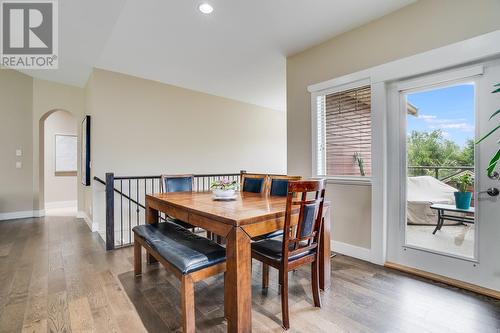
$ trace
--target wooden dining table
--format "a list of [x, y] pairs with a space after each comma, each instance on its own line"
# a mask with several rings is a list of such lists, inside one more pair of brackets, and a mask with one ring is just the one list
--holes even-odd
[[[160, 212], [226, 238], [226, 276], [224, 290], [225, 313], [228, 324], [228, 332], [238, 332], [243, 333], [252, 331], [251, 258], [251, 246], [252, 238], [278, 230], [283, 229], [286, 206], [286, 197], [280, 197], [248, 192], [239, 192], [235, 200], [229, 201], [215, 201], [210, 192], [178, 192], [146, 195], [146, 223], [159, 223]], [[328, 203], [325, 204], [323, 217], [324, 221], [320, 239], [320, 288], [324, 290], [330, 287], [330, 211]], [[298, 214], [292, 214], [292, 220], [298, 220]]]

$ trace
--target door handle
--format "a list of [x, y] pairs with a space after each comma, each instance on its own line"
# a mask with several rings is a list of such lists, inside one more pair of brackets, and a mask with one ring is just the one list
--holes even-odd
[[477, 193], [479, 194], [486, 193], [490, 196], [492, 197], [497, 196], [500, 194], [500, 190], [499, 192], [498, 188], [492, 187], [490, 188], [489, 188], [485, 191], [481, 191]]

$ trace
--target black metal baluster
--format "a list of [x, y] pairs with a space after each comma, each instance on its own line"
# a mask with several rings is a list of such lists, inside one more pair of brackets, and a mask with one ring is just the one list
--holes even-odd
[[105, 210], [106, 232], [106, 250], [111, 250], [115, 249], [115, 225], [114, 221], [115, 213], [114, 178], [114, 173], [106, 173], [105, 190], [105, 194], [106, 206]]
[[120, 228], [121, 233], [120, 242], [121, 242], [121, 246], [123, 246], [123, 180], [120, 180], [120, 207], [121, 205], [120, 212], [120, 224], [121, 230]]
[[129, 179], [128, 182], [128, 194], [129, 200], [128, 198], [129, 206], [129, 243], [131, 243], [132, 224], [131, 219], [131, 183], [131, 179]]
[[146, 198], [147, 188], [146, 190], [147, 184], [147, 178], [145, 178], [144, 181], [144, 202], [143, 200], [144, 204], [144, 208], [146, 205]]
[[139, 225], [139, 204], [139, 179], [137, 179], [136, 182], [136, 212], [137, 218], [136, 223], [137, 221], [136, 225]]

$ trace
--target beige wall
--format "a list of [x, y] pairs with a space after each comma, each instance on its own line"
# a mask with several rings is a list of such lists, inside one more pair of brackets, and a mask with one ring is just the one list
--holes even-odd
[[[32, 160], [33, 145], [31, 121], [32, 117], [32, 110], [33, 82], [32, 78], [16, 71], [0, 69], [0, 166], [0, 214], [23, 211], [33, 211], [33, 205], [32, 195], [33, 191], [33, 165]], [[16, 157], [16, 149], [22, 149], [22, 157]], [[22, 169], [16, 169], [16, 161], [22, 162]]]
[[[38, 162], [33, 165], [33, 183], [34, 185], [33, 198], [35, 209], [43, 209], [45, 200], [44, 197], [44, 184], [43, 180], [44, 170], [44, 156], [43, 152], [44, 148], [43, 132], [44, 120], [55, 110], [64, 110], [70, 112], [74, 117], [78, 124], [82, 119], [85, 108], [85, 90], [81, 88], [70, 86], [43, 80], [33, 79], [33, 115], [32, 120], [33, 142], [33, 160]], [[78, 181], [78, 194], [79, 210], [84, 210], [84, 188]]]
[[[0, 214], [4, 214], [0, 218], [9, 218], [4, 213], [39, 211], [44, 210], [44, 189], [43, 184], [44, 166], [43, 157], [44, 145], [43, 126], [45, 118], [53, 111], [59, 109], [66, 110], [72, 113], [76, 119], [80, 119], [84, 112], [84, 89], [32, 78], [16, 71], [1, 69], [0, 74], [0, 113], [3, 119], [0, 123], [0, 152], [3, 156], [0, 160]], [[23, 157], [16, 157], [15, 152], [20, 147], [23, 152]], [[15, 169], [16, 160], [22, 162], [22, 169]], [[83, 197], [83, 190], [80, 186], [79, 196]]]
[[77, 175], [55, 175], [55, 135], [77, 135], [77, 120], [72, 114], [66, 111], [55, 111], [46, 118], [44, 125], [44, 147], [44, 192], [45, 206], [52, 204], [60, 204], [63, 202], [74, 201], [76, 204], [77, 196]]
[[[288, 173], [311, 176], [311, 138], [310, 95], [307, 91], [307, 86], [343, 75], [449, 44], [500, 29], [500, 21], [497, 16], [500, 11], [500, 0], [421, 0], [416, 3], [363, 26], [338, 36], [324, 43], [288, 58], [287, 63], [287, 127]], [[371, 219], [371, 187], [365, 186], [328, 185], [327, 195], [333, 202], [333, 236], [335, 240], [362, 247], [370, 248]]]
[[[87, 109], [92, 118], [92, 154], [93, 174], [103, 179], [106, 172], [113, 172], [117, 175], [156, 175], [164, 173], [214, 173], [237, 172], [242, 169], [258, 172], [283, 173], [286, 171], [286, 125], [284, 113], [228, 99], [112, 72], [95, 69], [87, 85]], [[103, 209], [97, 206], [104, 203], [104, 199], [94, 194], [94, 221], [102, 227]], [[103, 191], [102, 186], [94, 183], [95, 191]]]

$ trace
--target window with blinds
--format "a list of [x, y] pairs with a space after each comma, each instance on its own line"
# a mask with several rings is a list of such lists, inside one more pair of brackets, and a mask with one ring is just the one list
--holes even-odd
[[324, 176], [336, 176], [359, 177], [371, 176], [371, 90], [369, 85], [357, 88], [329, 94], [321, 95], [316, 97], [317, 118], [317, 174]]

